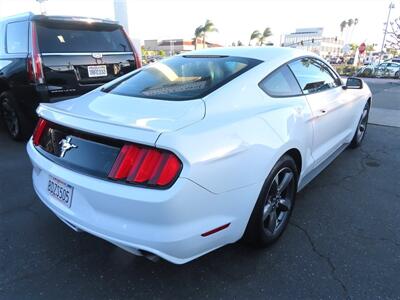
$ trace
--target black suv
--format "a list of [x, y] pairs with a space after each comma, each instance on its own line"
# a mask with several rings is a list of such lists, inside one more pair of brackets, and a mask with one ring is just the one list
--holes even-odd
[[56, 102], [81, 95], [117, 77], [127, 73], [141, 66], [141, 61], [124, 30], [120, 25], [112, 21], [77, 17], [52, 16], [36, 15], [29, 13], [0, 19], [0, 111], [6, 127], [12, 138], [19, 140], [28, 138], [32, 133], [36, 117], [35, 110], [40, 102]]

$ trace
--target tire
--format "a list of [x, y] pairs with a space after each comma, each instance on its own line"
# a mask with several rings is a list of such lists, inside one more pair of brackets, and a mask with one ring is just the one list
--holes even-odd
[[[294, 159], [288, 155], [283, 155], [275, 165], [268, 176], [264, 184], [252, 213], [244, 235], [244, 241], [248, 242], [258, 247], [263, 248], [272, 244], [277, 241], [285, 229], [289, 221], [294, 206], [297, 189], [298, 175], [298, 171]], [[278, 187], [286, 186], [286, 188], [282, 188], [280, 193]], [[283, 184], [284, 181], [288, 184]]]
[[394, 78], [399, 79], [400, 79], [400, 71], [397, 71], [395, 74]]
[[367, 68], [368, 69], [366, 69], [362, 72], [362, 76], [365, 77], [370, 77], [372, 74], [372, 70]]
[[27, 140], [31, 136], [33, 129], [33, 124], [25, 115], [20, 108], [12, 93], [8, 92], [3, 92], [0, 96], [0, 111], [4, 125], [11, 138], [15, 140]]
[[356, 130], [351, 142], [350, 143], [349, 147], [354, 149], [360, 146], [365, 136], [365, 135], [367, 128], [369, 114], [370, 108], [370, 102], [368, 101], [365, 105], [362, 114], [358, 123], [357, 126]]

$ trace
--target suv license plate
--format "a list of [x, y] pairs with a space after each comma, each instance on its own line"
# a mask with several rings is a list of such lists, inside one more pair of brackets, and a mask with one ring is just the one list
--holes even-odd
[[74, 189], [71, 185], [67, 184], [56, 178], [51, 176], [49, 176], [48, 185], [47, 190], [49, 195], [53, 198], [59, 201], [63, 204], [68, 207], [72, 206], [71, 205], [73, 194], [73, 189]]
[[88, 71], [88, 76], [91, 77], [102, 77], [107, 76], [107, 69], [105, 65], [100, 65], [96, 66], [89, 66], [87, 67]]

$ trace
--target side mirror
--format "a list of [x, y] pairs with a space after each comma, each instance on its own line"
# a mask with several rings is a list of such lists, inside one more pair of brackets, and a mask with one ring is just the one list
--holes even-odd
[[346, 82], [346, 85], [342, 87], [345, 89], [362, 89], [363, 87], [363, 81], [361, 79], [353, 77], [349, 77]]

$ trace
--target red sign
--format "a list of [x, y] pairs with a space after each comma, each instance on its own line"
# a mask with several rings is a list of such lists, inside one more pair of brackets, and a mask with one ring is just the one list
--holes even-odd
[[359, 47], [359, 54], [361, 54], [365, 52], [366, 48], [366, 44], [365, 43], [361, 43]]

